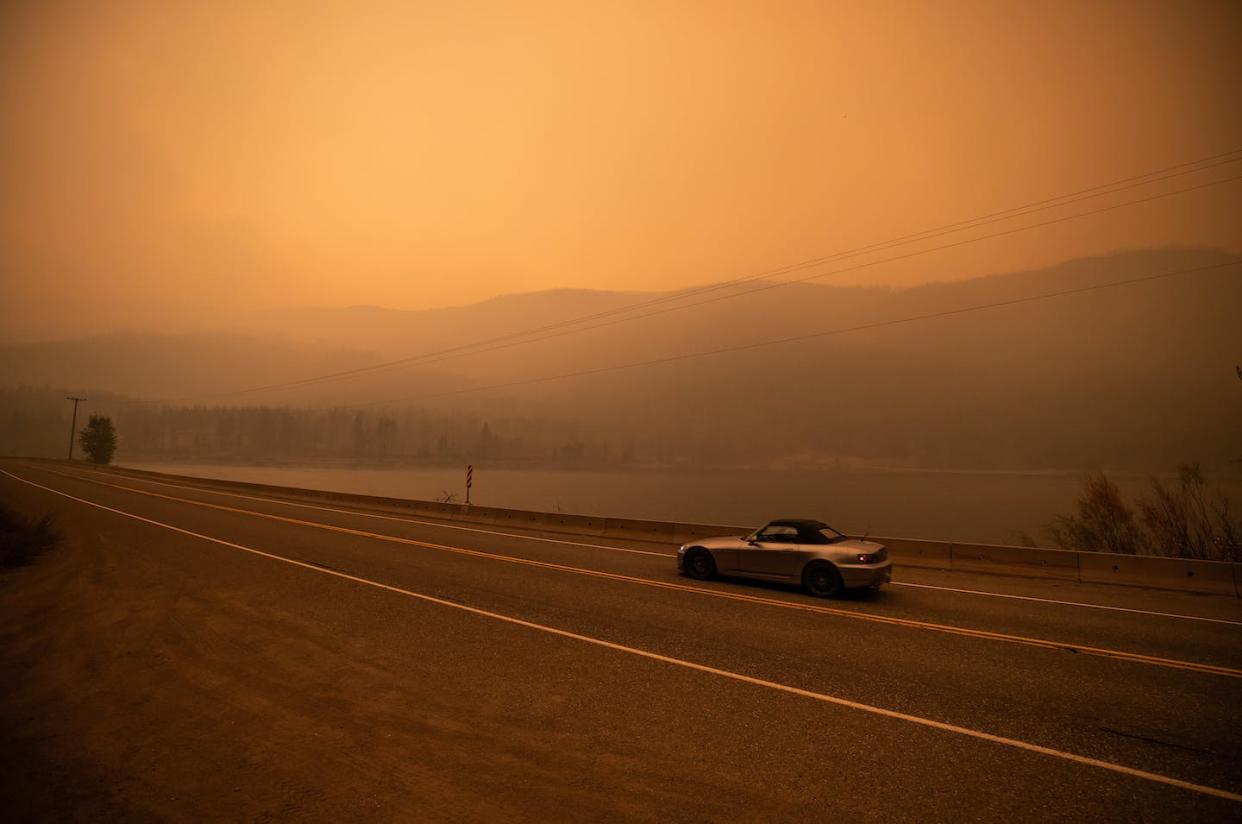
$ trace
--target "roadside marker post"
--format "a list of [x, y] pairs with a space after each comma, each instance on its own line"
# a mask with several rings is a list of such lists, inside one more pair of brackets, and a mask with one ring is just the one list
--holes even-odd
[[468, 507], [471, 502], [470, 498], [471, 494], [473, 471], [473, 466], [468, 464], [466, 472], [466, 497], [465, 502]]

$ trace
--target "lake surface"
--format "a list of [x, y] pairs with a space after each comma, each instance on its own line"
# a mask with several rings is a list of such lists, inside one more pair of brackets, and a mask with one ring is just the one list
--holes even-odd
[[[957, 473], [841, 470], [795, 471], [729, 469], [709, 471], [663, 470], [606, 471], [582, 470], [489, 469], [476, 467], [471, 498], [478, 505], [620, 517], [753, 526], [775, 517], [816, 517], [850, 533], [992, 543], [1019, 543], [1022, 531], [1048, 546], [1042, 527], [1056, 514], [1072, 512], [1082, 486], [1082, 474]], [[449, 491], [464, 499], [464, 471], [442, 468], [337, 468], [148, 463], [134, 462], [125, 466], [177, 474], [371, 495], [429, 500]], [[1147, 488], [1146, 477], [1117, 475], [1115, 479], [1127, 496]], [[1221, 485], [1236, 505], [1242, 502], [1242, 482], [1235, 478]]]

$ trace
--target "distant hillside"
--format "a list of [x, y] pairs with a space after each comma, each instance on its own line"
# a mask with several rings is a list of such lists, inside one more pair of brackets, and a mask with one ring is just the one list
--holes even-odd
[[249, 321], [250, 332], [281, 336], [286, 339], [327, 346], [352, 345], [380, 353], [387, 358], [401, 357], [510, 334], [562, 320], [611, 310], [651, 298], [651, 294], [568, 289], [560, 289], [531, 293], [505, 295], [467, 306], [425, 310], [400, 310], [369, 306], [260, 313]]
[[[899, 290], [808, 283], [775, 287], [678, 311], [673, 302], [647, 308], [651, 317], [497, 351], [388, 370], [359, 379], [238, 399], [228, 403], [351, 404], [393, 399], [390, 409], [413, 407], [493, 419], [519, 412], [528, 419], [577, 421], [613, 435], [618, 449], [638, 460], [789, 465], [844, 461], [932, 467], [1021, 468], [1104, 466], [1165, 469], [1187, 458], [1222, 467], [1242, 456], [1242, 389], [1233, 368], [1242, 358], [1242, 268], [1233, 268], [1053, 299], [651, 367], [438, 398], [440, 393], [863, 325], [1231, 260], [1225, 253], [1206, 250], [1148, 250], [1070, 262], [1051, 268]], [[0, 384], [18, 382], [92, 386], [150, 396], [190, 394], [297, 378], [455, 346], [605, 311], [660, 296], [563, 290], [510, 296], [466, 307], [414, 313], [363, 307], [270, 315], [247, 337], [128, 338], [0, 349]], [[713, 297], [765, 284], [713, 291]]]
[[112, 335], [71, 341], [0, 346], [0, 386], [50, 384], [150, 398], [175, 397], [228, 390], [360, 367], [376, 363], [379, 357], [355, 347], [319, 347], [275, 339], [225, 334], [201, 333], [189, 335]]

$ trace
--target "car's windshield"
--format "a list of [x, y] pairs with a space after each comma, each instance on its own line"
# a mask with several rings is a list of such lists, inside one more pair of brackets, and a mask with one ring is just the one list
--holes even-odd
[[847, 540], [847, 536], [826, 525], [820, 529], [819, 532], [828, 543], [832, 543]]

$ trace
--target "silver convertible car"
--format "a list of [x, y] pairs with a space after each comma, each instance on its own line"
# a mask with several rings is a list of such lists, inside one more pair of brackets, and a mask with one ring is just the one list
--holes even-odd
[[891, 580], [891, 563], [884, 545], [865, 540], [851, 539], [821, 521], [802, 519], [779, 519], [746, 536], [703, 539], [681, 546], [678, 552], [678, 571], [690, 577], [701, 580], [723, 575], [799, 583], [809, 594], [829, 598], [845, 589], [862, 588], [878, 588]]

